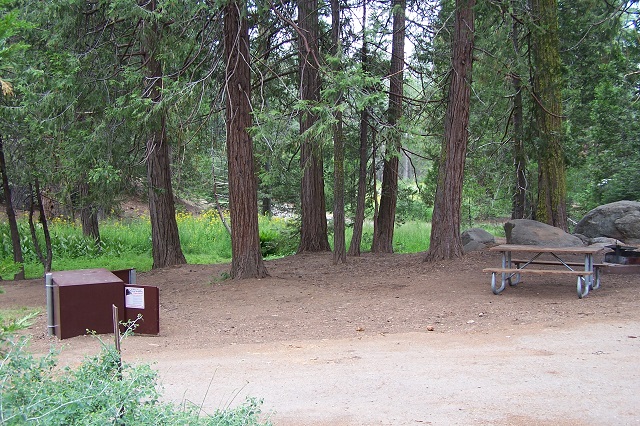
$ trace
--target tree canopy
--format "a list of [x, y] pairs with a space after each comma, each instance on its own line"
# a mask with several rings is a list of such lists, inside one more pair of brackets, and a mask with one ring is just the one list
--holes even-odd
[[[353, 225], [354, 237], [348, 254], [359, 255], [359, 244], [369, 244], [374, 251], [393, 251], [393, 227], [407, 218], [429, 220], [435, 202], [434, 227], [450, 221], [453, 236], [466, 224], [489, 217], [521, 217], [543, 220], [565, 229], [598, 204], [625, 199], [640, 200], [640, 128], [639, 119], [640, 74], [639, 11], [637, 1], [494, 0], [489, 2], [437, 1], [302, 0], [289, 2], [233, 1], [247, 27], [247, 49], [239, 51], [251, 77], [246, 90], [229, 90], [229, 58], [224, 49], [224, 18], [229, 1], [124, 0], [0, 0], [0, 131], [6, 166], [4, 172], [15, 208], [25, 208], [38, 182], [46, 213], [81, 219], [87, 234], [99, 240], [99, 219], [117, 210], [121, 198], [132, 195], [148, 198], [153, 218], [154, 262], [157, 267], [184, 262], [174, 216], [176, 198], [200, 200], [231, 209], [229, 176], [248, 174], [256, 183], [250, 207], [265, 215], [288, 211], [299, 217], [299, 251], [330, 250], [328, 235], [334, 232], [328, 205], [337, 212], [337, 232], [344, 233], [342, 222]], [[458, 132], [466, 145], [458, 162], [463, 167], [449, 184], [440, 180], [453, 150], [444, 143], [451, 131], [452, 102], [468, 103], [468, 123]], [[249, 156], [249, 151], [229, 152], [229, 107], [241, 99], [249, 103], [251, 119], [244, 121], [251, 150], [250, 168], [227, 155]], [[472, 60], [456, 50], [457, 17], [463, 7], [472, 12]], [[460, 82], [455, 79], [459, 61], [473, 67], [473, 77]], [[459, 184], [460, 192], [444, 212], [438, 197], [451, 192]], [[373, 241], [363, 238], [362, 221], [377, 223]], [[456, 88], [470, 91], [467, 99], [450, 95]], [[345, 250], [343, 238], [337, 240], [341, 254]]]

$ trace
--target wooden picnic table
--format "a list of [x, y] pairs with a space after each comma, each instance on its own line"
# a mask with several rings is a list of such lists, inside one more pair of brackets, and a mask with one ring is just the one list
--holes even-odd
[[[518, 284], [522, 273], [557, 275], [568, 275], [577, 276], [577, 293], [579, 298], [586, 296], [590, 289], [596, 289], [600, 287], [600, 277], [599, 270], [603, 265], [594, 263], [594, 255], [603, 249], [601, 247], [589, 246], [563, 247], [553, 247], [529, 245], [522, 245], [504, 244], [489, 248], [492, 251], [497, 251], [502, 253], [502, 264], [500, 268], [486, 268], [482, 271], [492, 273], [491, 287], [494, 294], [498, 294], [503, 291], [507, 283], [512, 286]], [[574, 256], [577, 255], [584, 255], [584, 262], [578, 262], [567, 260], [567, 256]], [[549, 268], [541, 269], [528, 268], [531, 265], [546, 265], [552, 267], [560, 267], [553, 269]], [[512, 253], [523, 253], [528, 259], [512, 259]], [[501, 274], [501, 283], [498, 287], [496, 274]], [[541, 258], [544, 254], [549, 256], [552, 260]], [[579, 270], [580, 265], [584, 267]]]

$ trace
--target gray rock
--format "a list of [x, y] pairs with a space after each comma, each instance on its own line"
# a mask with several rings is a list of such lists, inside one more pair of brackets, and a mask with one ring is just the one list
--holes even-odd
[[579, 238], [583, 243], [583, 244], [588, 245], [590, 244], [591, 239], [581, 234], [576, 234], [574, 233], [573, 235]]
[[463, 246], [463, 250], [465, 254], [472, 251], [481, 250], [488, 246], [495, 245], [495, 237], [491, 234], [483, 229], [479, 228], [471, 228], [471, 229], [464, 231], [461, 235]]
[[474, 251], [482, 250], [487, 247], [487, 244], [483, 243], [479, 241], [472, 240], [463, 246], [463, 251], [465, 254]]
[[581, 239], [558, 228], [536, 221], [524, 219], [515, 219], [505, 223], [504, 227], [506, 235], [506, 240], [508, 244], [526, 245], [542, 245], [552, 247], [566, 247], [581, 246], [585, 245]]
[[640, 244], [640, 202], [630, 201], [620, 201], [600, 206], [592, 210], [584, 216], [576, 226], [575, 232], [582, 234], [590, 238], [605, 237], [614, 239], [629, 244]]
[[485, 244], [495, 244], [495, 238], [492, 234], [481, 228], [472, 228], [465, 231], [461, 234], [462, 243], [465, 245], [472, 241], [476, 241]]
[[597, 245], [602, 245], [603, 247], [609, 245], [627, 245], [623, 242], [612, 238], [602, 237], [597, 237], [595, 238], [589, 239], [589, 244], [592, 245], [599, 244]]

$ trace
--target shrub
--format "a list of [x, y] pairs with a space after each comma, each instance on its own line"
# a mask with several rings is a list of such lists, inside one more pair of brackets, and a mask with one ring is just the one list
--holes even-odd
[[157, 389], [157, 374], [147, 365], [136, 365], [122, 364], [119, 354], [112, 346], [103, 345], [103, 349], [97, 356], [86, 358], [78, 368], [57, 369], [57, 354], [52, 352], [38, 359], [28, 352], [28, 338], [15, 336], [15, 330], [24, 326], [25, 321], [13, 321], [7, 324], [4, 320], [0, 329], [0, 351], [3, 361], [0, 366], [0, 424], [7, 425], [125, 425], [129, 426], [166, 425], [203, 425], [236, 426], [267, 425], [260, 420], [260, 401], [249, 399], [237, 409], [216, 411], [213, 415], [200, 416], [200, 407], [190, 405], [177, 407], [160, 401], [161, 394]]
[[296, 252], [299, 241], [298, 223], [294, 220], [275, 217], [261, 216], [259, 219], [259, 233], [261, 250], [263, 257], [277, 256], [280, 257], [290, 255]]

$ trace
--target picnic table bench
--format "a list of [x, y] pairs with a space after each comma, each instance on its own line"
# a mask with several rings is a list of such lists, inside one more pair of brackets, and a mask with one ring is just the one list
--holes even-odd
[[[593, 258], [594, 254], [600, 251], [600, 247], [583, 246], [577, 247], [556, 247], [504, 244], [490, 248], [491, 251], [499, 251], [502, 255], [502, 266], [498, 268], [484, 268], [483, 272], [492, 273], [491, 287], [494, 294], [500, 294], [505, 288], [507, 283], [512, 286], [520, 282], [521, 274], [526, 273], [544, 275], [568, 275], [577, 277], [577, 293], [579, 298], [586, 296], [590, 289], [596, 289], [600, 287], [600, 276], [599, 269], [606, 265], [594, 263]], [[569, 261], [561, 259], [569, 255], [584, 255], [584, 262]], [[562, 266], [562, 269], [537, 269], [529, 268], [530, 265]], [[512, 259], [512, 252], [522, 253], [531, 255], [530, 259]], [[550, 255], [554, 260], [539, 258], [545, 254]], [[497, 283], [497, 273], [501, 276], [500, 287]], [[582, 265], [583, 269], [573, 269]]]

